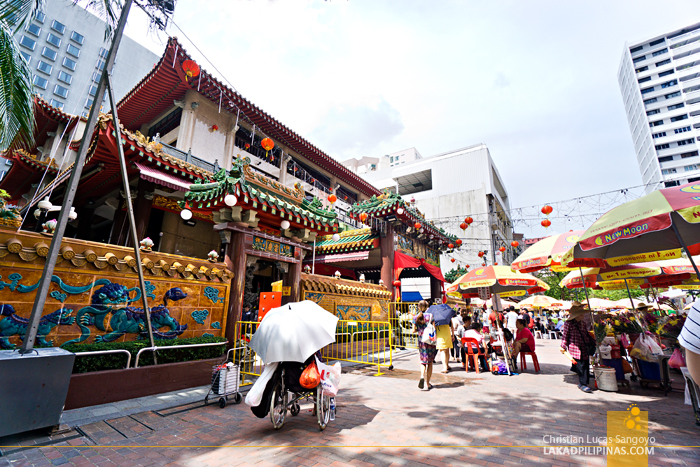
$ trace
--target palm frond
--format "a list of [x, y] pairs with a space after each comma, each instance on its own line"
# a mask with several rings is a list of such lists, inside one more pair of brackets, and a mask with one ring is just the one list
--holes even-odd
[[37, 13], [44, 10], [45, 0], [0, 0], [0, 22], [6, 24], [10, 27], [14, 27], [16, 32], [29, 21], [35, 17]]
[[0, 22], [0, 152], [5, 151], [15, 140], [20, 144], [33, 145], [33, 132], [35, 124], [33, 108], [32, 83], [32, 73], [27, 63], [21, 55], [12, 35], [12, 31], [6, 23]]
[[105, 40], [109, 39], [117, 25], [121, 9], [123, 5], [122, 1], [118, 0], [73, 0], [74, 4], [84, 4], [84, 7], [94, 13], [106, 23], [105, 36]]

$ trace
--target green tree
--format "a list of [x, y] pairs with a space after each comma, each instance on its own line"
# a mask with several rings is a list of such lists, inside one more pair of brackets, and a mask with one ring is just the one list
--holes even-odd
[[447, 282], [448, 283], [452, 283], [458, 279], [460, 277], [468, 272], [469, 271], [465, 268], [454, 268], [444, 275], [445, 278]]
[[[35, 18], [38, 13], [44, 10], [46, 0], [0, 0], [0, 152], [5, 151], [14, 142], [21, 145], [32, 145], [35, 122], [33, 110], [32, 81], [32, 72], [20, 53], [18, 45], [13, 37], [13, 33]], [[105, 38], [110, 37], [117, 21], [117, 13], [121, 6], [120, 0], [81, 0], [86, 6], [106, 21]], [[75, 4], [80, 0], [74, 0]]]

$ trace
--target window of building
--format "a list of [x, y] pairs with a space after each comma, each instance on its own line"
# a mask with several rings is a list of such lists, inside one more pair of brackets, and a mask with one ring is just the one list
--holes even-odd
[[690, 152], [680, 154], [682, 159], [698, 156], [698, 151], [692, 151]]
[[662, 77], [670, 75], [674, 73], [674, 69], [673, 71], [672, 69], [667, 71], [659, 73], [659, 77]]
[[93, 104], [94, 100], [91, 98], [87, 98], [85, 104], [85, 108], [89, 109]]
[[84, 36], [83, 36], [75, 31], [72, 31], [71, 36], [71, 40], [81, 45], [84, 43]]
[[663, 124], [663, 120], [658, 121], [652, 122], [649, 123], [650, 127], [652, 127], [659, 126]]
[[655, 146], [656, 150], [660, 150], [667, 149], [670, 147], [668, 143], [664, 144], [658, 145]]
[[695, 141], [692, 138], [691, 139], [683, 140], [677, 142], [678, 146], [682, 146], [684, 145], [691, 144]]
[[667, 99], [669, 99], [677, 97], [681, 95], [681, 93], [680, 91], [676, 91], [676, 92], [669, 94], [665, 95], [664, 97]]
[[663, 157], [659, 157], [658, 160], [660, 162], [668, 162], [673, 160], [673, 156], [665, 156]]
[[666, 136], [666, 132], [661, 132], [652, 135], [652, 138], [656, 139], [657, 138], [664, 137]]
[[664, 54], [668, 52], [668, 50], [669, 49], [665, 48], [663, 49], [662, 49], [652, 53], [653, 58], [654, 57]]
[[45, 14], [42, 12], [37, 12], [36, 15], [35, 20], [43, 24], [45, 19]]
[[108, 54], [108, 50], [104, 48], [100, 48], [99, 55], [100, 58], [102, 58], [106, 59]]
[[54, 99], [51, 99], [50, 102], [51, 105], [57, 108], [62, 109], [64, 108], [64, 103], [61, 102]]
[[92, 85], [89, 90], [89, 95], [94, 97], [96, 94], [98, 87], [97, 85]]
[[65, 25], [64, 25], [56, 20], [55, 19], [52, 23], [51, 28], [52, 29], [61, 34], [63, 34], [65, 31]]
[[691, 164], [693, 165], [684, 166], [684, 171], [690, 171], [697, 170], [698, 167], [697, 164]]
[[80, 54], [80, 49], [75, 46], [71, 44], [68, 44], [67, 47], [67, 53], [77, 58], [79, 58]]
[[686, 114], [685, 114], [678, 116], [670, 118], [671, 122], [674, 122], [684, 120], [688, 118], [688, 115]]
[[36, 43], [35, 41], [23, 35], [20, 40], [19, 43], [24, 47], [28, 49], [33, 51], [35, 49]]
[[664, 169], [662, 170], [662, 174], [666, 175], [673, 174], [677, 173], [677, 170], [675, 168], [671, 168], [669, 169]]
[[31, 56], [23, 51], [20, 51], [21, 56], [22, 56], [27, 63], [27, 64], [31, 63]]
[[39, 36], [41, 32], [41, 27], [33, 23], [27, 27], [27, 32], [37, 37], [39, 37]]
[[679, 181], [665, 181], [664, 183], [665, 187], [670, 187], [677, 186], [680, 184]]
[[51, 33], [48, 33], [47, 38], [47, 42], [57, 47], [60, 47], [61, 41], [61, 39], [57, 36]]
[[691, 127], [689, 125], [688, 127], [684, 127], [680, 128], [674, 130], [674, 133], [677, 134], [689, 131], [691, 130]]
[[651, 88], [642, 89], [641, 92], [643, 94], [647, 93], [652, 92], [654, 91], [654, 87], [649, 87]]
[[671, 60], [669, 59], [667, 59], [656, 63], [655, 66], [658, 67], [665, 65], [671, 62]]
[[63, 98], [67, 98], [68, 94], [68, 89], [62, 86], [57, 84], [54, 88], [54, 94], [55, 94]]
[[62, 61], [63, 66], [73, 71], [75, 70], [77, 63], [73, 60], [67, 57], [64, 57], [63, 62]]
[[41, 55], [50, 60], [54, 62], [57, 57], [57, 53], [52, 49], [48, 47], [43, 47], [42, 53]]
[[72, 81], [72, 75], [69, 74], [63, 71], [59, 71], [58, 80], [70, 85]]
[[630, 53], [635, 53], [642, 50], [643, 48], [643, 46], [638, 46], [631, 49], [630, 48]]
[[38, 75], [34, 75], [33, 82], [34, 85], [41, 88], [42, 89], [46, 89], [48, 84], [48, 80]]
[[37, 69], [42, 72], [50, 75], [52, 72], [53, 67], [49, 64], [46, 63], [40, 60], [37, 66]]
[[633, 63], [636, 63], [641, 61], [645, 59], [647, 57], [644, 55], [642, 55], [633, 59]]
[[641, 72], [646, 71], [648, 70], [648, 66], [644, 66], [642, 67], [641, 67], [635, 70], [636, 73], [640, 73]]
[[676, 104], [666, 107], [669, 109], [667, 110], [672, 110], [680, 108], [682, 108], [686, 105], [685, 104], [681, 102], [681, 103]]
[[700, 181], [700, 177], [695, 177], [693, 178], [689, 178], [688, 181], [690, 183]]
[[650, 47], [661, 44], [665, 42], [665, 39], [663, 38], [656, 40], [650, 43]]
[[642, 83], [644, 82], [651, 81], [651, 77], [649, 76], [642, 78], [638, 80], [638, 83]]
[[101, 77], [101, 73], [97, 72], [93, 72], [91, 77], [91, 81], [97, 83], [98, 83]]
[[645, 112], [647, 113], [645, 114], [649, 116], [653, 115], [661, 113], [659, 109], [656, 109]]
[[644, 101], [645, 106], [646, 105], [657, 102], [657, 98], [652, 98]]
[[103, 60], [98, 60], [96, 66], [97, 69], [101, 71], [103, 71], [105, 65], [105, 61]]
[[662, 89], [665, 88], [673, 86], [678, 84], [677, 80], [672, 80], [665, 83], [662, 83], [661, 86]]

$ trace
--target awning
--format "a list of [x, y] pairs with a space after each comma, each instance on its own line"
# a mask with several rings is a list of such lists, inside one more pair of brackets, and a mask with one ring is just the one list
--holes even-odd
[[181, 191], [188, 191], [191, 184], [173, 176], [163, 173], [136, 162], [135, 163], [140, 172], [140, 178], [164, 186]]
[[[315, 261], [318, 264], [339, 262], [350, 261], [355, 261], [368, 260], [370, 251], [363, 251], [361, 252], [356, 252], [339, 254], [325, 255], [317, 256]], [[307, 255], [305, 263], [311, 262], [308, 255]]]
[[403, 292], [402, 295], [402, 301], [405, 302], [417, 302], [423, 300], [423, 298], [419, 291], [413, 291], [411, 292]]

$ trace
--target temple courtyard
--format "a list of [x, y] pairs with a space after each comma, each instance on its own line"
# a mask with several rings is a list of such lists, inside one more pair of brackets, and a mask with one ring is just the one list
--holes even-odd
[[[50, 437], [41, 432], [0, 440], [0, 466], [98, 465], [141, 466], [252, 466], [336, 466], [513, 465], [606, 465], [606, 456], [594, 454], [598, 438], [607, 437], [607, 411], [626, 411], [633, 403], [648, 413], [649, 436], [655, 451], [649, 455], [649, 465], [700, 465], [700, 427], [696, 425], [691, 406], [685, 405], [681, 374], [672, 374], [675, 390], [667, 395], [652, 386], [645, 390], [636, 382], [616, 393], [597, 391], [586, 395], [576, 388], [577, 379], [560, 353], [557, 340], [537, 340], [537, 349], [541, 370], [537, 375], [530, 364], [524, 373], [510, 377], [464, 371], [455, 361], [448, 375], [435, 374], [431, 391], [418, 390], [419, 368], [416, 351], [396, 352], [393, 371], [375, 377], [376, 367], [344, 366], [337, 406], [337, 418], [321, 433], [309, 404], [302, 406], [299, 416], [288, 415], [284, 427], [274, 431], [269, 418], [257, 419], [245, 404], [230, 404], [221, 410], [215, 403], [204, 407], [201, 401], [153, 410], [119, 413], [125, 403], [109, 404], [91, 412], [89, 416], [66, 413], [64, 430]], [[581, 440], [590, 447], [574, 453], [565, 447], [567, 439]]]

